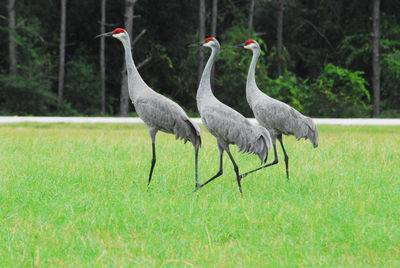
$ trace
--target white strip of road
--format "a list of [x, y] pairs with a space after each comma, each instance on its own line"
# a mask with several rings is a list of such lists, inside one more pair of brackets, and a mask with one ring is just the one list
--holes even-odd
[[[125, 124], [144, 123], [141, 119], [137, 117], [44, 117], [36, 116], [32, 117], [26, 116], [0, 116], [0, 124], [23, 123], [27, 122], [44, 123], [98, 123], [112, 124], [114, 123]], [[400, 119], [393, 119], [349, 118], [314, 118], [315, 123], [318, 125], [332, 125], [355, 126], [360, 126], [364, 125], [369, 126], [400, 126]], [[201, 118], [192, 118], [196, 123], [201, 123]], [[253, 117], [248, 119], [255, 125], [256, 121]]]

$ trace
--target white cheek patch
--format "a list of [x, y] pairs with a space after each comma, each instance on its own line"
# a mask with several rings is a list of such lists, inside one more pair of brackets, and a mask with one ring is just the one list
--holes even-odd
[[121, 38], [123, 35], [123, 33], [119, 33], [117, 34], [113, 34], [113, 37], [116, 38]]
[[243, 47], [246, 49], [249, 49], [256, 48], [256, 45], [253, 43], [251, 43]]

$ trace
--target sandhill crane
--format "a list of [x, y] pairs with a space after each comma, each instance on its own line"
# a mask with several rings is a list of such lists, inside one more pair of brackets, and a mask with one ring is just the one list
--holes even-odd
[[[268, 130], [271, 136], [274, 149], [275, 160], [271, 163], [270, 163], [265, 166], [270, 166], [278, 163], [278, 158], [276, 148], [276, 139], [278, 139], [281, 145], [285, 157], [286, 173], [287, 179], [289, 179], [289, 159], [282, 141], [282, 134], [295, 136], [297, 140], [304, 138], [309, 138], [315, 149], [318, 145], [318, 131], [315, 124], [311, 118], [305, 116], [290, 106], [278, 100], [272, 98], [262, 92], [257, 86], [255, 80], [255, 69], [260, 53], [260, 46], [255, 40], [249, 40], [244, 43], [233, 47], [243, 47], [246, 49], [252, 50], [253, 54], [252, 60], [249, 68], [246, 86], [246, 98], [258, 122]], [[244, 173], [243, 177], [247, 175]]]
[[[208, 37], [204, 42], [199, 44], [213, 49], [205, 67], [201, 78], [196, 97], [198, 109], [203, 123], [210, 133], [216, 137], [220, 156], [220, 164], [218, 173], [198, 187], [202, 187], [223, 174], [223, 152], [226, 151], [234, 167], [239, 190], [242, 194], [241, 183], [242, 175], [239, 175], [239, 169], [232, 156], [229, 147], [230, 144], [236, 144], [238, 147], [238, 151], [245, 153], [252, 153], [258, 155], [262, 163], [266, 162], [268, 154], [268, 150], [272, 147], [271, 138], [266, 129], [262, 127], [253, 125], [242, 115], [228, 106], [220, 102], [212, 93], [210, 81], [210, 73], [217, 54], [220, 48], [219, 42], [214, 37]], [[250, 170], [248, 173], [254, 172]]]
[[122, 42], [125, 52], [125, 58], [128, 75], [128, 88], [130, 98], [140, 118], [145, 122], [148, 127], [152, 143], [152, 158], [150, 171], [148, 179], [148, 187], [150, 183], [154, 167], [156, 162], [155, 141], [156, 134], [159, 130], [168, 133], [175, 134], [175, 138], [183, 139], [185, 143], [189, 140], [193, 145], [195, 150], [195, 174], [196, 190], [199, 185], [198, 180], [198, 151], [201, 144], [200, 129], [198, 125], [191, 120], [189, 118], [181, 107], [173, 101], [154, 91], [146, 84], [140, 75], [134, 63], [131, 52], [131, 44], [129, 36], [124, 29], [118, 28], [112, 32], [101, 34], [96, 37], [107, 36], [114, 37]]

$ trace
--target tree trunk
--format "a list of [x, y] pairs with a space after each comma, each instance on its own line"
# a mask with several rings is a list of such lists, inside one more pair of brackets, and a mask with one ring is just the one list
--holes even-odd
[[17, 65], [16, 46], [15, 39], [14, 35], [16, 30], [15, 13], [15, 4], [16, 0], [9, 0], [8, 3], [8, 17], [9, 37], [9, 73], [13, 75], [17, 74]]
[[65, 64], [65, 55], [66, 33], [66, 8], [67, 0], [61, 0], [61, 16], [60, 35], [59, 54], [60, 58], [59, 61], [59, 65], [58, 86], [58, 111], [61, 108], [63, 100], [64, 86]]
[[212, 10], [211, 27], [211, 36], [216, 37], [217, 24], [218, 12], [218, 0], [213, 0], [212, 3]]
[[283, 72], [283, 60], [282, 56], [283, 44], [283, 37], [282, 39], [283, 31], [283, 22], [284, 4], [284, 0], [278, 0], [278, 5], [277, 24], [277, 55], [278, 59], [277, 72], [277, 76], [281, 76]]
[[[211, 28], [211, 35], [212, 37], [216, 37], [217, 33], [218, 9], [218, 0], [213, 0], [212, 3], [212, 9]], [[216, 69], [215, 65], [214, 65], [211, 72], [211, 85], [213, 88], [214, 84], [215, 70]]]
[[379, 35], [379, 31], [380, 9], [380, 0], [373, 0], [373, 12], [372, 16], [373, 22], [372, 36], [373, 34], [372, 45], [372, 70], [373, 72], [372, 77], [373, 99], [373, 117], [379, 116], [380, 110], [380, 75], [379, 44], [380, 39]]
[[[101, 83], [101, 115], [105, 115], [106, 111], [105, 104], [105, 94], [106, 90], [105, 83], [105, 74], [106, 70], [105, 61], [105, 37], [101, 37], [103, 38], [100, 38], [100, 63]], [[102, 0], [101, 3], [101, 19], [100, 32], [101, 34], [105, 33], [106, 12], [106, 0]]]
[[254, 9], [255, 2], [253, 1], [255, 0], [250, 0], [249, 10], [248, 25], [248, 38], [250, 39], [252, 34], [253, 26]]
[[[205, 38], [205, 17], [206, 13], [205, 8], [205, 0], [199, 0], [199, 42], [203, 42]], [[199, 49], [199, 55], [198, 74], [198, 81], [200, 81], [204, 66], [204, 48], [202, 45]]]
[[[127, 73], [125, 64], [125, 60], [123, 63], [122, 78], [121, 86], [120, 105], [120, 117], [124, 117], [128, 116], [129, 110], [129, 104], [130, 102], [127, 79]], [[129, 35], [130, 38], [132, 38], [133, 18], [134, 10], [134, 6], [137, 1], [138, 0], [125, 0], [125, 16], [124, 14], [125, 20], [124, 22], [125, 26], [125, 30]]]

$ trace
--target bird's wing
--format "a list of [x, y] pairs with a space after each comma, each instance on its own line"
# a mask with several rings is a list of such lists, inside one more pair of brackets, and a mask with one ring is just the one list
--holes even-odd
[[155, 95], [156, 94], [148, 96], [139, 98], [135, 100], [134, 105], [137, 112], [139, 116], [147, 125], [151, 126], [156, 127], [161, 130], [169, 133], [173, 133], [173, 129], [175, 122], [186, 115], [180, 106], [175, 103], [167, 98], [159, 94]]
[[290, 108], [290, 112], [293, 118], [299, 120], [300, 120], [304, 123], [311, 129], [315, 129], [315, 125], [313, 121], [309, 117], [305, 116], [299, 112], [295, 109], [291, 107]]
[[180, 106], [171, 100], [159, 94], [138, 98], [134, 104], [137, 111], [141, 119], [149, 126], [155, 127], [162, 131], [175, 134], [176, 139], [180, 138], [186, 142], [188, 140], [192, 142], [194, 146], [201, 146], [200, 130], [199, 126], [191, 120], [189, 118]]
[[216, 106], [206, 106], [202, 111], [202, 118], [209, 129], [218, 133], [225, 137], [229, 133], [230, 133], [240, 125], [244, 125], [248, 122], [242, 115], [229, 107], [225, 105], [218, 105]]
[[226, 142], [238, 145], [240, 151], [247, 151], [251, 145], [251, 141], [249, 140], [255, 139], [255, 126], [253, 125], [242, 115], [228, 106], [224, 105], [217, 105], [217, 106], [204, 107], [202, 114], [202, 118], [207, 128], [213, 135], [226, 141]]
[[308, 136], [309, 131], [315, 131], [316, 127], [312, 119], [303, 115], [292, 107], [284, 103], [274, 99], [266, 101], [259, 101], [255, 104], [253, 112], [262, 125], [264, 125], [277, 130], [282, 133], [288, 135], [294, 135], [298, 138]]
[[284, 132], [284, 123], [286, 119], [287, 121], [288, 116], [291, 116], [288, 108], [280, 102], [271, 100], [265, 101], [260, 100], [256, 102], [254, 106], [253, 111], [256, 117], [262, 121], [261, 123], [267, 124], [268, 126], [279, 130]]
[[228, 106], [221, 103], [221, 105], [209, 106], [202, 110], [202, 119], [206, 127], [213, 135], [229, 144], [236, 144], [238, 148], [238, 151], [245, 153], [253, 153], [259, 156], [262, 162], [266, 161], [268, 153], [268, 149], [272, 146], [270, 134], [268, 132], [265, 128], [251, 124], [245, 117]]
[[188, 123], [192, 125], [193, 128], [197, 134], [198, 135], [200, 135], [201, 130], [199, 126], [199, 125], [189, 118], [185, 119]]
[[305, 117], [293, 108], [286, 104], [277, 100], [271, 99], [266, 100], [260, 99], [261, 100], [255, 103], [253, 111], [257, 119], [264, 125], [277, 130], [282, 133], [287, 134], [294, 134], [297, 126], [297, 121], [303, 117]]

